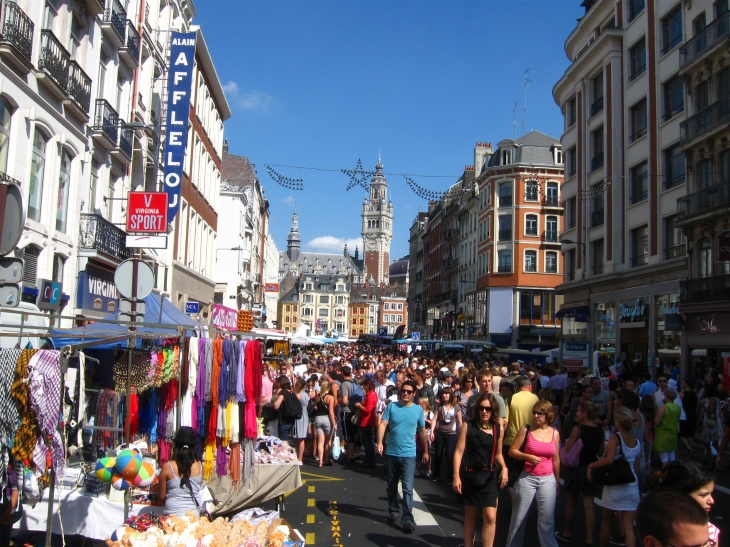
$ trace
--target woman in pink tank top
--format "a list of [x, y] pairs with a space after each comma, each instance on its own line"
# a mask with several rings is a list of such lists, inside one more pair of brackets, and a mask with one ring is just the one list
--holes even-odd
[[509, 450], [509, 456], [515, 460], [524, 461], [524, 469], [515, 484], [515, 494], [508, 538], [506, 546], [522, 546], [524, 542], [525, 520], [533, 500], [537, 498], [538, 514], [538, 534], [541, 547], [558, 547], [554, 532], [554, 513], [559, 484], [560, 463], [559, 456], [559, 434], [551, 425], [555, 417], [554, 405], [548, 401], [538, 401], [533, 408], [533, 423], [519, 431]]

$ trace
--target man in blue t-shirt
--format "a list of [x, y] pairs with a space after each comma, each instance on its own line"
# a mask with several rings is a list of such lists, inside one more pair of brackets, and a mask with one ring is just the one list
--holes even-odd
[[[387, 493], [389, 508], [389, 522], [394, 523], [397, 519], [400, 509], [398, 499], [398, 481], [402, 481], [403, 508], [402, 523], [404, 532], [412, 532], [416, 529], [412, 513], [413, 499], [413, 487], [416, 459], [416, 447], [415, 436], [417, 432], [423, 447], [428, 447], [428, 442], [423, 409], [413, 402], [416, 390], [415, 382], [406, 379], [401, 385], [398, 395], [398, 401], [388, 404], [382, 416], [377, 433], [377, 449], [379, 454], [383, 455], [383, 438], [387, 427], [390, 426], [385, 453], [387, 472]], [[429, 453], [426, 448], [423, 455], [423, 462], [428, 465]]]

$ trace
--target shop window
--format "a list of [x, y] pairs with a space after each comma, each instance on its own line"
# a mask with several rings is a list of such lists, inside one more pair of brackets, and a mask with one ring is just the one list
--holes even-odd
[[551, 291], [535, 290], [530, 290], [526, 289], [520, 291], [520, 324], [535, 325], [554, 324], [555, 308], [555, 293]]

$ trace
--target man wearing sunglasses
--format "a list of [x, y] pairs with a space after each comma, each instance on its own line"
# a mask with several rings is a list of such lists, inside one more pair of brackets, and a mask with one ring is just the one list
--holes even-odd
[[[416, 389], [415, 382], [407, 380], [400, 385], [397, 402], [389, 404], [383, 413], [377, 432], [377, 452], [382, 455], [384, 451], [383, 440], [386, 429], [390, 425], [385, 453], [387, 474], [388, 520], [392, 523], [396, 522], [400, 509], [398, 499], [398, 482], [402, 482], [403, 510], [401, 521], [404, 532], [409, 533], [415, 531], [415, 524], [412, 512], [413, 502], [413, 486], [416, 462], [416, 447], [415, 436], [417, 432], [423, 446], [428, 446], [428, 441], [423, 410], [418, 404], [414, 404]], [[423, 463], [428, 464], [430, 455], [426, 449], [423, 455]]]

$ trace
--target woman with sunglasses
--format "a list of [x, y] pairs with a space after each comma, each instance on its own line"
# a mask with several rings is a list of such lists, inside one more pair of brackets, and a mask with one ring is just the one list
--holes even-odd
[[482, 542], [484, 547], [492, 547], [495, 539], [498, 489], [506, 486], [508, 479], [508, 471], [502, 453], [504, 433], [501, 429], [498, 418], [498, 404], [495, 397], [489, 392], [481, 393], [473, 407], [475, 417], [461, 425], [453, 460], [453, 488], [466, 509], [463, 530], [465, 547], [473, 547], [480, 512], [483, 520], [482, 533]]
[[550, 401], [542, 400], [535, 403], [532, 411], [533, 423], [518, 432], [509, 450], [509, 456], [514, 459], [525, 462], [523, 470], [514, 486], [515, 494], [508, 538], [506, 545], [520, 546], [524, 544], [525, 520], [533, 500], [537, 498], [538, 520], [538, 536], [542, 547], [557, 547], [554, 525], [555, 504], [559, 487], [560, 465], [559, 453], [560, 447], [560, 433], [550, 426], [555, 418], [555, 407]]

